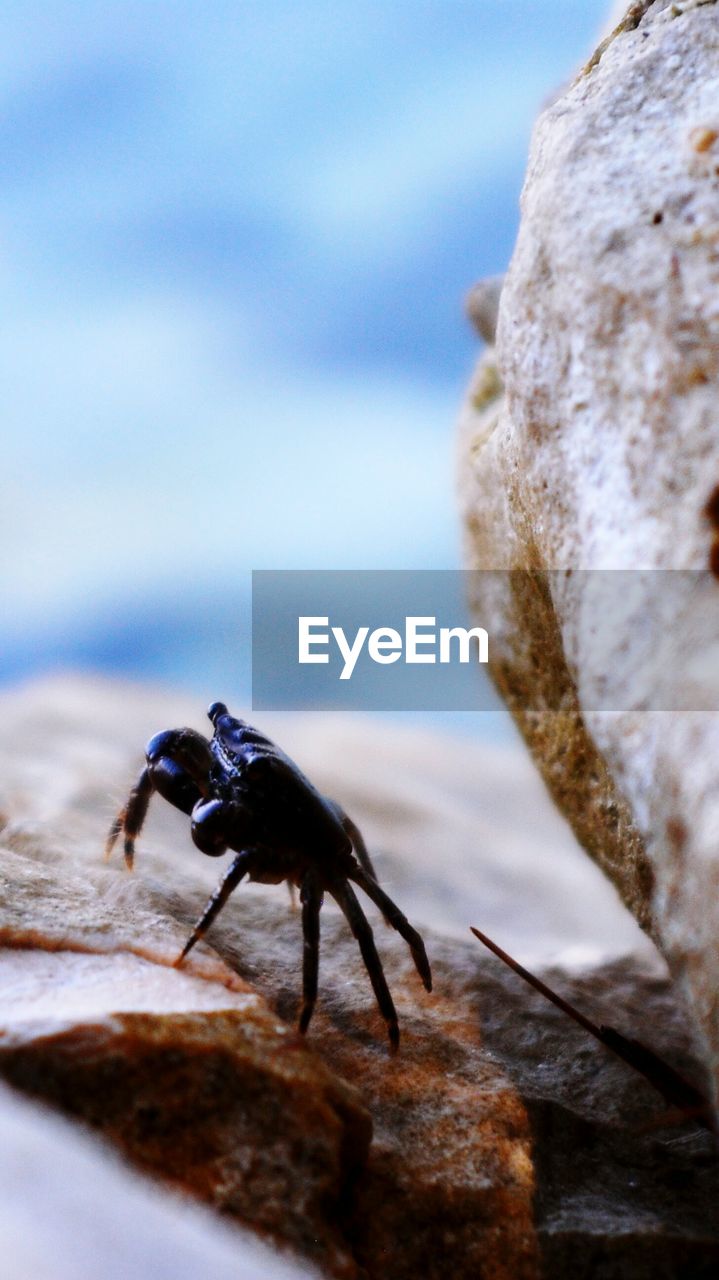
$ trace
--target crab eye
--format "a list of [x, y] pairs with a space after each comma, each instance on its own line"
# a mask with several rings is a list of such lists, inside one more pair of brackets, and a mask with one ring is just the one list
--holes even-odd
[[224, 703], [218, 701], [212, 703], [208, 709], [207, 715], [213, 724], [215, 724], [218, 718], [228, 714], [227, 708]]

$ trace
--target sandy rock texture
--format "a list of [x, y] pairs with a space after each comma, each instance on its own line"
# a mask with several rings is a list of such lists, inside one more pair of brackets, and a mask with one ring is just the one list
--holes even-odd
[[0, 1235], [2, 1280], [69, 1280], [100, 1276], [107, 1280], [126, 1280], [152, 1276], [154, 1280], [235, 1280], [239, 1276], [261, 1276], [267, 1280], [299, 1280], [319, 1274], [297, 1261], [285, 1259], [250, 1235], [217, 1218], [185, 1197], [174, 1196], [123, 1167], [108, 1148], [43, 1107], [34, 1106], [6, 1087], [0, 1088]]
[[[337, 911], [323, 910], [319, 1004], [306, 1041], [295, 1033], [301, 959], [300, 926], [284, 887], [241, 886], [182, 971], [171, 966], [219, 873], [217, 863], [193, 850], [184, 817], [158, 798], [139, 841], [135, 874], [100, 859], [105, 828], [141, 761], [141, 743], [160, 727], [203, 722], [196, 708], [171, 695], [89, 680], [32, 685], [2, 699], [0, 875], [0, 1075], [22, 1091], [95, 1129], [131, 1163], [336, 1277], [505, 1277], [698, 1274], [719, 1264], [719, 1229], [713, 1211], [719, 1186], [715, 1148], [708, 1134], [662, 1127], [663, 1103], [651, 1089], [519, 982], [473, 941], [426, 929], [420, 899], [426, 881], [426, 915], [458, 912], [459, 873], [448, 874], [444, 906], [434, 850], [425, 863], [414, 845], [411, 869], [418, 886], [412, 913], [425, 935], [435, 977], [435, 993], [424, 994], [404, 942], [378, 923], [375, 934], [401, 1019], [402, 1047], [393, 1060], [354, 941]], [[354, 760], [353, 796], [340, 795], [362, 826], [383, 834], [382, 879], [401, 905], [406, 906], [397, 836], [426, 822], [430, 781], [443, 821], [445, 861], [466, 837], [463, 791], [448, 742], [443, 765], [420, 751], [409, 783], [413, 737], [394, 728], [374, 756], [377, 723], [323, 718], [286, 721], [283, 740], [322, 787], [341, 782], [337, 745], [344, 735], [344, 761]], [[690, 1034], [662, 970], [647, 953], [554, 973], [554, 981], [593, 1016], [645, 1040], [698, 1080]], [[2, 1230], [9, 1239], [31, 1212], [18, 1183]], [[487, 749], [464, 744], [461, 753], [472, 781]], [[53, 1241], [59, 1228], [55, 1203], [50, 1213], [35, 1211]], [[492, 855], [474, 853], [474, 874], [492, 874]], [[394, 783], [404, 799], [393, 813], [388, 788]], [[44, 1124], [39, 1111], [28, 1121], [30, 1137]], [[535, 851], [540, 820], [526, 828]], [[50, 1177], [41, 1195], [56, 1196]], [[469, 885], [464, 906], [476, 905]]]
[[483, 356], [463, 414], [461, 470], [469, 565], [515, 572], [475, 577], [475, 607], [494, 639], [493, 672], [552, 793], [580, 840], [613, 881], [636, 917], [659, 944], [690, 1003], [716, 1083], [719, 1079], [719, 587], [716, 575], [718, 504], [711, 501], [719, 476], [719, 11], [715, 0], [635, 2], [568, 89], [546, 110], [536, 126], [523, 196], [520, 234], [500, 302], [497, 347]]

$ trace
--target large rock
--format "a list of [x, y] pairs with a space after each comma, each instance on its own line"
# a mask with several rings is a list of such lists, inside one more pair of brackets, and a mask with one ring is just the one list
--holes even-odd
[[[157, 799], [139, 843], [135, 875], [100, 862], [104, 829], [141, 759], [140, 743], [155, 729], [198, 719], [181, 700], [127, 687], [76, 682], [35, 686], [3, 699], [2, 765], [4, 825], [0, 838], [0, 1073], [18, 1088], [91, 1125], [136, 1165], [301, 1254], [335, 1276], [522, 1277], [569, 1274], [683, 1275], [719, 1263], [719, 1232], [711, 1216], [719, 1185], [709, 1137], [680, 1141], [659, 1127], [664, 1105], [651, 1089], [469, 941], [425, 932], [436, 980], [432, 997], [423, 992], [404, 943], [383, 927], [376, 936], [401, 1019], [402, 1047], [393, 1060], [354, 941], [337, 911], [324, 910], [319, 1005], [305, 1043], [295, 1033], [301, 947], [299, 921], [282, 887], [242, 886], [181, 972], [171, 965], [219, 870], [192, 847], [185, 818]], [[346, 804], [383, 839], [383, 877], [402, 905], [410, 869], [420, 889], [438, 854], [414, 851], [405, 872], [394, 839], [400, 830], [419, 830], [434, 809], [441, 817], [445, 860], [467, 837], [464, 817], [454, 826], [452, 812], [466, 801], [460, 757], [470, 784], [487, 751], [477, 745], [418, 754], [410, 736], [393, 729], [373, 760], [377, 724], [308, 718], [285, 726], [301, 762], [322, 785], [341, 782], [337, 744], [359, 763]], [[553, 976], [562, 989], [596, 1017], [649, 1041], [684, 1071], [696, 1076], [688, 1031], [663, 975], [646, 956]], [[472, 839], [472, 879], [501, 874], [489, 854], [479, 858]], [[441, 877], [428, 875], [427, 913], [441, 912]], [[548, 866], [546, 896], [564, 891]], [[449, 900], [460, 890], [457, 871], [446, 879]], [[402, 805], [392, 811], [391, 782], [402, 793]], [[465, 915], [475, 906], [468, 874]], [[507, 752], [507, 796], [515, 757]], [[588, 1152], [579, 1168], [577, 1146]]]
[[[713, 492], [719, 480], [719, 6], [706, 0], [644, 2], [635, 4], [569, 88], [542, 115], [535, 130], [524, 193], [519, 238], [501, 298], [497, 350], [485, 353], [465, 408], [462, 433], [463, 492], [469, 565], [517, 572], [475, 576], [476, 607], [493, 640], [489, 651], [497, 680], [556, 800], [583, 843], [660, 946], [693, 1009], [716, 1084], [719, 1079], [719, 609]], [[625, 615], [608, 638], [605, 619]]]

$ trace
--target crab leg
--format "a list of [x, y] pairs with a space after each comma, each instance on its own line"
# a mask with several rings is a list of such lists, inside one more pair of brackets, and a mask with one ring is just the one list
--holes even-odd
[[351, 840], [356, 857], [366, 874], [376, 881], [378, 878], [361, 832], [357, 826], [340, 805], [335, 802], [343, 828]]
[[181, 953], [175, 962], [175, 967], [179, 967], [189, 952], [205, 933], [212, 923], [232, 892], [249, 871], [253, 855], [252, 851], [242, 851], [235, 856], [222, 879], [208, 901], [204, 910], [194, 927], [190, 936]]
[[334, 881], [330, 888], [330, 892], [337, 902], [346, 918], [352, 932], [358, 943], [364, 963], [371, 981], [378, 1005], [387, 1025], [389, 1039], [392, 1050], [396, 1051], [399, 1045], [399, 1030], [396, 1010], [384, 974], [381, 962], [375, 946], [372, 929], [350, 884], [346, 882]]
[[316, 875], [310, 870], [303, 879], [301, 890], [303, 942], [303, 1001], [298, 1024], [300, 1033], [305, 1034], [315, 1007], [318, 983], [320, 929], [320, 912], [323, 901], [323, 892]]
[[145, 768], [141, 772], [124, 808], [120, 810], [109, 831], [105, 848], [105, 860], [109, 858], [115, 843], [121, 831], [124, 831], [124, 856], [126, 865], [129, 870], [133, 869], [135, 841], [140, 831], [146, 816], [150, 798], [154, 788], [149, 770]]
[[432, 980], [430, 967], [424, 943], [420, 935], [410, 924], [408, 920], [392, 900], [373, 878], [367, 876], [363, 869], [358, 868], [348, 873], [353, 881], [360, 886], [380, 910], [388, 924], [392, 926], [409, 945], [415, 965], [427, 992], [432, 991]]

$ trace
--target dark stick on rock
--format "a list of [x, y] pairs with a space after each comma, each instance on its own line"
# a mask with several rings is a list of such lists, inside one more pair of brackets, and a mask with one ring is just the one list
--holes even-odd
[[714, 1134], [719, 1132], [710, 1102], [700, 1091], [651, 1049], [639, 1041], [627, 1037], [612, 1027], [596, 1024], [523, 966], [477, 928], [470, 925], [471, 931], [485, 946], [528, 983], [631, 1067], [643, 1076], [683, 1118], [690, 1118]]

